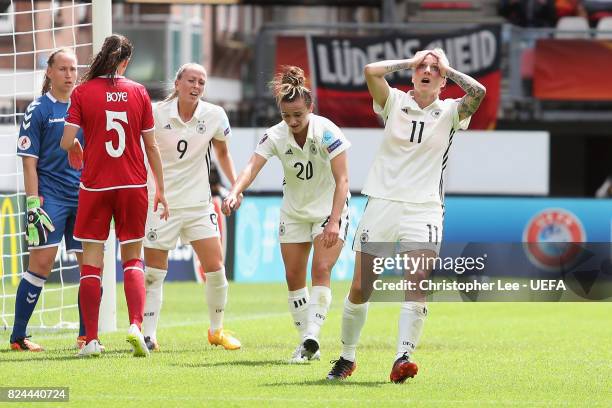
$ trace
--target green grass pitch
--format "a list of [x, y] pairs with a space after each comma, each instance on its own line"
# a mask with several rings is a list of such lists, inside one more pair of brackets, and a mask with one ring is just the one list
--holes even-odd
[[390, 384], [388, 378], [394, 356], [399, 308], [397, 304], [372, 303], [357, 355], [358, 368], [351, 378], [341, 383], [329, 383], [324, 378], [330, 367], [329, 361], [338, 357], [342, 303], [347, 291], [348, 282], [333, 284], [334, 301], [322, 334], [322, 361], [304, 365], [285, 364], [298, 342], [287, 308], [285, 286], [281, 284], [231, 284], [225, 326], [236, 332], [243, 344], [242, 350], [230, 352], [210, 346], [206, 340], [207, 318], [203, 286], [193, 283], [169, 283], [165, 285], [165, 296], [158, 336], [162, 349], [147, 359], [132, 358], [125, 340], [127, 317], [122, 287], [118, 286], [119, 332], [100, 335], [107, 351], [99, 359], [77, 359], [72, 348], [76, 334], [35, 332], [34, 339], [48, 350], [41, 354], [8, 352], [8, 332], [0, 332], [0, 386], [70, 386], [70, 405], [88, 407], [142, 407], [205, 406], [222, 407], [245, 406], [286, 407], [426, 406], [441, 407], [510, 406], [563, 406], [612, 407], [612, 308], [610, 303], [431, 303], [421, 343], [414, 357], [420, 368], [418, 376], [402, 385]]

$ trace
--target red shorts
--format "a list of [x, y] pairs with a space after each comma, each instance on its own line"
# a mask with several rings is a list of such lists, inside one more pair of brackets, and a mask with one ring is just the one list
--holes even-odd
[[80, 189], [74, 234], [74, 238], [80, 241], [105, 242], [109, 234], [111, 218], [114, 218], [115, 228], [117, 237], [121, 243], [143, 240], [144, 236], [148, 205], [147, 188], [142, 186], [137, 188], [124, 188], [102, 191], [91, 191]]

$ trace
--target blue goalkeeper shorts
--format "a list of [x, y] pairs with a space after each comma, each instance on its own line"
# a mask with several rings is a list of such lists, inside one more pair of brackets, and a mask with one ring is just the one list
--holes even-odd
[[77, 210], [77, 206], [72, 206], [55, 202], [44, 199], [42, 208], [49, 216], [56, 230], [48, 233], [47, 241], [44, 245], [38, 246], [29, 246], [28, 250], [42, 248], [57, 246], [61, 244], [62, 237], [64, 237], [67, 252], [82, 252], [82, 247], [81, 242], [75, 240], [73, 236], [73, 232], [76, 219]]

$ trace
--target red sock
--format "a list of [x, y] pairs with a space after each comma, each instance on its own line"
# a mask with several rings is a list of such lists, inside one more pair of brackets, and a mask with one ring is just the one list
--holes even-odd
[[79, 293], [79, 301], [86, 331], [86, 342], [89, 343], [90, 341], [98, 338], [98, 325], [99, 311], [101, 299], [101, 269], [90, 265], [83, 265], [81, 269], [81, 273]]
[[140, 329], [142, 324], [144, 312], [146, 294], [145, 290], [144, 273], [144, 263], [139, 259], [133, 259], [123, 263], [124, 277], [124, 289], [128, 310], [130, 324], [136, 324]]

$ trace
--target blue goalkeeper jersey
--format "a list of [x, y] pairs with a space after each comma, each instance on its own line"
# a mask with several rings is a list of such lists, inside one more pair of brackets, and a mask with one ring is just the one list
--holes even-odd
[[[49, 92], [35, 100], [27, 107], [20, 129], [16, 155], [24, 157], [34, 157], [38, 159], [37, 165], [38, 181], [38, 192], [44, 199], [57, 204], [76, 206], [78, 202], [78, 195], [81, 171], [72, 169], [69, 165], [67, 152], [60, 148], [60, 141], [63, 135], [64, 123], [69, 104], [58, 101]], [[79, 130], [77, 136], [82, 145], [84, 145], [83, 132]]]

